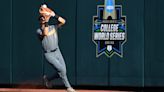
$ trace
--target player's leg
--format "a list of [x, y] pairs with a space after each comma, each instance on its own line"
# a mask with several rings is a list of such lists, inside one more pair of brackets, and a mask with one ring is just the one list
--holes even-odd
[[61, 65], [61, 67], [58, 73], [59, 73], [59, 75], [62, 79], [63, 82], [67, 88], [70, 88], [71, 86], [68, 80], [66, 72], [68, 72], [66, 70], [66, 66], [62, 55], [59, 48], [58, 49], [56, 52], [58, 52], [56, 54], [57, 58], [56, 56], [57, 60], [59, 60], [59, 61]]
[[[50, 81], [56, 78], [59, 78], [60, 77], [58, 73], [55, 73], [51, 76], [44, 75], [43, 77], [44, 85], [48, 88], [52, 88], [52, 85]], [[59, 70], [57, 69], [56, 69], [55, 64], [56, 66], [55, 62], [55, 58], [53, 53], [52, 52], [50, 53], [45, 53], [45, 57], [50, 65], [52, 65], [52, 67], [56, 70]]]
[[[46, 80], [51, 81], [55, 79], [60, 78], [59, 74], [57, 72], [53, 72], [53, 74], [45, 77], [48, 79]], [[52, 67], [53, 68], [57, 71], [56, 67], [54, 67], [54, 65], [52, 63], [48, 62]]]
[[62, 64], [64, 71], [65, 69], [65, 73], [63, 73], [63, 75], [61, 71], [61, 77], [64, 83], [67, 88], [67, 92], [76, 92], [71, 86], [69, 83], [66, 72], [66, 67], [64, 59], [60, 51], [60, 48], [58, 51], [58, 56], [61, 64]]
[[51, 81], [55, 79], [60, 78], [59, 74], [57, 73], [55, 73], [51, 76], [44, 75], [43, 77], [44, 85], [48, 88], [52, 88], [53, 87]]
[[54, 67], [57, 71], [59, 75], [62, 79], [66, 87], [70, 87], [70, 85], [67, 78], [66, 73], [66, 69], [65, 64], [61, 63], [64, 62], [59, 60], [63, 60], [59, 58], [61, 58], [59, 53], [57, 49], [55, 52], [47, 53], [45, 53], [45, 56], [48, 62], [54, 66]]

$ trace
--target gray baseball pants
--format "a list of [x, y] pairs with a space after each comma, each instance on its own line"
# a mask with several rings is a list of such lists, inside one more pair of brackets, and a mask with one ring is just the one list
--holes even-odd
[[62, 55], [59, 48], [57, 48], [56, 51], [52, 52], [45, 53], [45, 57], [49, 63], [53, 65], [53, 66], [57, 71], [59, 76], [62, 80], [66, 88], [67, 86], [67, 88], [71, 87], [71, 86], [68, 80], [66, 73], [66, 66]]

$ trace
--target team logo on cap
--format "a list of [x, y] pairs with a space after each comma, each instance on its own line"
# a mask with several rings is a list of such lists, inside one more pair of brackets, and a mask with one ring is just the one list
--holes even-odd
[[93, 41], [96, 45], [96, 56], [98, 57], [103, 54], [104, 54], [109, 57], [114, 56], [112, 55], [116, 54], [121, 57], [123, 57], [123, 44], [126, 42], [127, 38], [126, 21], [126, 16], [122, 15], [122, 6], [120, 5], [115, 5], [115, 0], [104, 0], [104, 5], [98, 5], [97, 8], [97, 16], [93, 16], [93, 21], [92, 38]]

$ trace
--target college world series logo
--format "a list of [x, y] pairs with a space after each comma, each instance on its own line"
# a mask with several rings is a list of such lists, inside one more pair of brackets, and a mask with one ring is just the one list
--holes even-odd
[[110, 57], [115, 54], [116, 54], [121, 57], [123, 57], [123, 44], [126, 42], [127, 38], [126, 21], [126, 16], [122, 15], [122, 6], [120, 5], [115, 5], [115, 0], [104, 0], [104, 5], [98, 5], [97, 8], [97, 16], [93, 16], [93, 22], [92, 37], [93, 41], [96, 45], [96, 56], [98, 57], [103, 54], [103, 53], [109, 57]]

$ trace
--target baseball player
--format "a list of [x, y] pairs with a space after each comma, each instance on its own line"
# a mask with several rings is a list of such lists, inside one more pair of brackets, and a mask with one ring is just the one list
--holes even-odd
[[[64, 23], [65, 25], [65, 19], [64, 19], [56, 14], [49, 8], [48, 8], [46, 4], [42, 4], [44, 5], [41, 5], [40, 10], [39, 8], [40, 18], [39, 16], [40, 27], [41, 28], [37, 29], [37, 33], [41, 41], [44, 52], [44, 55], [48, 62], [53, 65], [53, 67], [57, 70], [58, 74], [57, 77], [60, 77], [62, 80], [64, 84], [67, 89], [67, 92], [76, 92], [71, 86], [67, 78], [66, 71], [66, 67], [65, 62], [59, 48], [58, 43], [58, 37], [57, 32], [58, 28], [60, 28]], [[50, 25], [48, 24], [49, 20], [51, 17], [55, 17], [58, 21], [58, 24], [52, 25]], [[43, 77], [45, 85], [49, 88], [50, 86], [50, 80], [51, 82], [50, 78], [48, 78], [45, 74]]]

